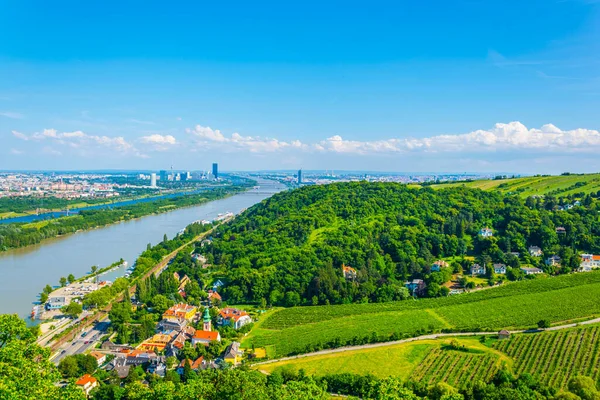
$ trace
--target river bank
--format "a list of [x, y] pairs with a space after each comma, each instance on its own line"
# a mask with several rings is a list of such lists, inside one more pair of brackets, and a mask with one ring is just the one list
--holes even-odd
[[47, 239], [95, 228], [150, 215], [171, 211], [175, 209], [198, 205], [250, 189], [243, 186], [229, 186], [185, 196], [174, 196], [158, 199], [142, 199], [129, 204], [122, 203], [120, 207], [106, 209], [106, 206], [94, 206], [81, 210], [81, 214], [23, 224], [7, 225], [0, 225], [0, 252], [16, 248], [24, 247], [42, 242]]
[[[90, 271], [91, 265], [106, 266], [121, 258], [131, 265], [148, 244], [154, 244], [162, 240], [164, 234], [171, 238], [191, 222], [199, 220], [212, 220], [229, 211], [235, 214], [286, 188], [282, 185], [271, 181], [261, 180], [257, 184], [261, 187], [206, 203], [109, 225], [101, 228], [83, 231], [57, 238], [49, 239], [39, 244], [0, 253], [0, 313], [17, 313], [23, 317], [29, 316], [32, 307], [31, 303], [46, 284], [57, 285], [60, 277], [71, 273], [79, 277]], [[113, 280], [125, 272], [122, 267], [103, 276], [103, 280]]]

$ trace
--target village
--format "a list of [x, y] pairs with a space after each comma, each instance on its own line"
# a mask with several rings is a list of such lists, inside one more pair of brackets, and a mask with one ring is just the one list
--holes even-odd
[[[220, 294], [211, 290], [209, 301], [201, 312], [198, 307], [184, 303], [175, 304], [164, 312], [161, 319], [156, 325], [155, 334], [137, 345], [117, 344], [108, 339], [101, 343], [99, 347], [91, 350], [88, 354], [95, 358], [99, 368], [123, 379], [127, 378], [133, 369], [140, 367], [146, 372], [164, 377], [170, 372], [183, 377], [191, 371], [228, 368], [240, 365], [244, 358], [264, 357], [263, 349], [245, 350], [241, 348], [240, 342], [222, 337], [218, 329], [226, 327], [238, 331], [245, 327], [249, 328], [253, 320], [249, 313], [238, 308], [226, 307], [219, 309], [213, 305], [220, 302]], [[88, 394], [98, 385], [98, 380], [89, 374], [85, 374], [76, 381], [76, 385], [80, 387]], [[189, 354], [199, 355], [190, 359]]]

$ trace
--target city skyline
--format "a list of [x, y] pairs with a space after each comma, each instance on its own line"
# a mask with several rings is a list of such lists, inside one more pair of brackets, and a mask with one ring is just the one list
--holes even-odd
[[[435, 2], [426, 4], [375, 2], [368, 9], [308, 2], [301, 9], [275, 3], [261, 8], [240, 3], [235, 7], [189, 4], [180, 8], [115, 4], [99, 6], [75, 3], [61, 10], [39, 2], [36, 8], [17, 3], [6, 6], [0, 18], [0, 35], [9, 39], [0, 44], [0, 170], [96, 170], [101, 169], [160, 170], [173, 164], [182, 170], [210, 169], [209, 159], [217, 159], [226, 171], [282, 170], [355, 170], [391, 172], [480, 173], [504, 172], [528, 174], [597, 171], [596, 153], [600, 150], [600, 125], [596, 110], [600, 107], [599, 64], [600, 3], [585, 0], [514, 2]], [[45, 30], [43, 21], [53, 21], [53, 29]]]

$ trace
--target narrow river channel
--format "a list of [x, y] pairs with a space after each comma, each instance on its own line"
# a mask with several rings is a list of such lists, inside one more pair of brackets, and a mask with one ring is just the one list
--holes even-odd
[[[122, 258], [132, 265], [137, 257], [146, 247], [148, 243], [155, 244], [161, 241], [165, 233], [170, 239], [187, 225], [197, 220], [212, 220], [222, 213], [230, 212], [237, 214], [243, 210], [280, 191], [285, 190], [284, 186], [276, 182], [258, 179], [258, 188], [220, 200], [216, 200], [202, 205], [185, 208], [162, 214], [146, 216], [140, 219], [124, 222], [45, 241], [41, 244], [0, 253], [0, 313], [16, 313], [23, 317], [28, 316], [42, 288], [47, 284], [54, 286], [58, 285], [59, 279], [71, 273], [78, 277], [88, 273], [92, 264], [102, 268]], [[102, 276], [102, 280], [110, 280], [123, 275], [124, 270], [120, 269]]]

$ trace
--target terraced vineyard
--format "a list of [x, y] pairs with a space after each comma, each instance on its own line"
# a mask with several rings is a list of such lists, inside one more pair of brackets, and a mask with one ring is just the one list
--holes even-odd
[[411, 380], [422, 382], [430, 385], [439, 382], [445, 382], [455, 387], [459, 388], [470, 382], [478, 380], [489, 381], [494, 375], [500, 367], [501, 364], [499, 355], [487, 352], [470, 352], [444, 349], [437, 347], [430, 350], [424, 359], [410, 375]]
[[597, 381], [600, 377], [600, 327], [595, 326], [562, 331], [517, 335], [510, 339], [496, 342], [494, 348], [510, 356], [514, 361], [513, 373], [517, 374], [528, 373], [536, 376], [543, 382], [555, 387], [565, 387], [570, 377], [581, 375], [589, 376]]

